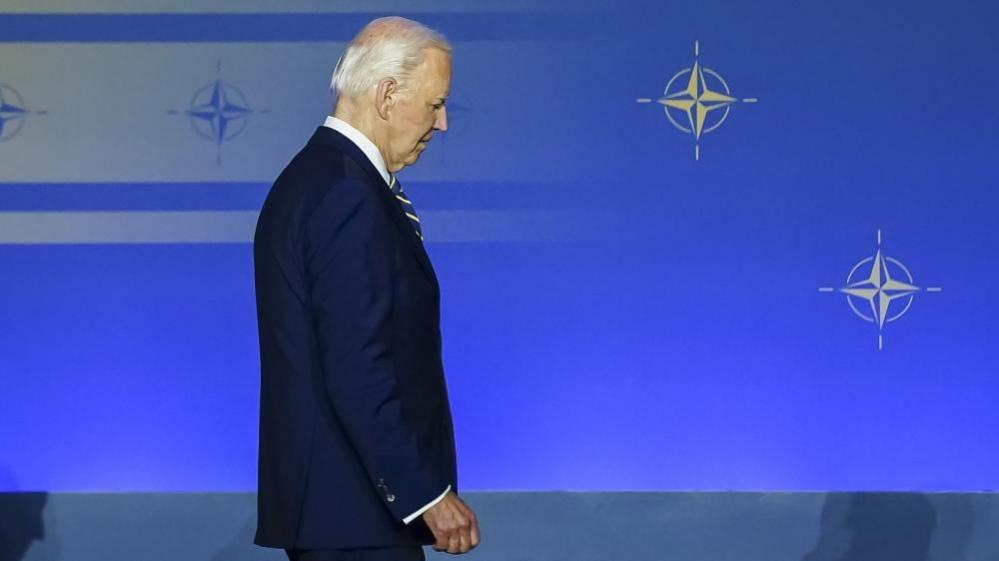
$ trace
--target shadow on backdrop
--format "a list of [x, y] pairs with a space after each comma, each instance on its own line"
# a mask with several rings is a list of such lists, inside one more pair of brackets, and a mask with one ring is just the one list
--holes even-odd
[[937, 522], [937, 515], [933, 505], [925, 495], [916, 493], [830, 493], [826, 498], [821, 514], [819, 538], [815, 548], [803, 557], [802, 561], [928, 561], [931, 542]]
[[242, 526], [238, 532], [227, 545], [220, 550], [212, 557], [212, 561], [244, 561], [249, 558], [254, 558], [260, 556], [263, 549], [253, 544], [253, 539], [256, 528], [256, 516], [251, 516]]
[[48, 494], [43, 492], [31, 493], [18, 493], [0, 492], [0, 561], [21, 561], [33, 541], [44, 539], [45, 533], [42, 514], [48, 499]]

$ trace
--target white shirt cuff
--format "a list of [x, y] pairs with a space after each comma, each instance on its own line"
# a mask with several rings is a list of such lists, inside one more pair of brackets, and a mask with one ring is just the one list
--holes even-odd
[[441, 495], [415, 512], [403, 519], [404, 524], [408, 524], [407, 525], [419, 516], [442, 500], [451, 489], [449, 484]]

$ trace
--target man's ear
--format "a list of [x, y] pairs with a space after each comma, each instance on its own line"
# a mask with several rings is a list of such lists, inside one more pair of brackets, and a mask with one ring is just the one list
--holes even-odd
[[376, 92], [375, 107], [378, 114], [382, 119], [387, 120], [390, 109], [393, 107], [398, 97], [398, 86], [395, 78], [384, 78], [379, 83]]

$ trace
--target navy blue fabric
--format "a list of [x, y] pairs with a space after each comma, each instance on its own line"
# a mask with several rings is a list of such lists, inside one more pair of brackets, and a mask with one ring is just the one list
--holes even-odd
[[441, 358], [439, 287], [431, 263], [401, 208], [377, 171], [355, 145], [334, 130], [322, 126], [276, 180], [263, 205], [254, 240], [255, 283], [260, 344], [261, 388], [257, 544], [288, 549], [333, 549], [405, 546], [433, 543], [432, 535], [420, 518], [406, 526], [401, 520], [441, 494], [448, 484], [458, 489], [452, 422]]
[[338, 550], [287, 550], [289, 561], [425, 561], [425, 556], [421, 547], [409, 547], [407, 548], [373, 548]]

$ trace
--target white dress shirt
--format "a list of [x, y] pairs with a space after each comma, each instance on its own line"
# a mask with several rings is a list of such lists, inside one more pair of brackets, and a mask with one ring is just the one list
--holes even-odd
[[[380, 152], [373, 142], [353, 126], [342, 120], [332, 116], [328, 116], [323, 125], [342, 134], [350, 140], [363, 152], [379, 173], [388, 187], [391, 183], [391, 176]], [[427, 510], [442, 500], [451, 489], [449, 484], [441, 495], [415, 512], [404, 518], [403, 522], [407, 525]]]

